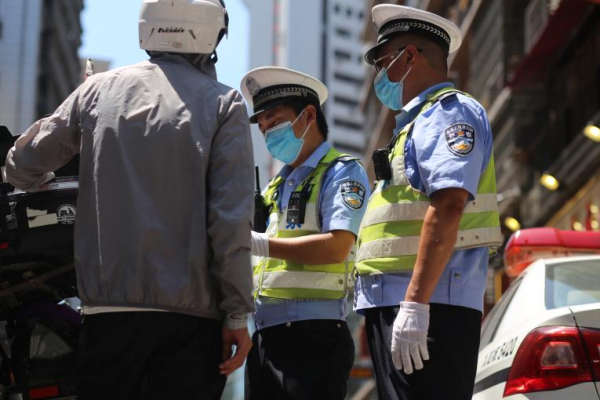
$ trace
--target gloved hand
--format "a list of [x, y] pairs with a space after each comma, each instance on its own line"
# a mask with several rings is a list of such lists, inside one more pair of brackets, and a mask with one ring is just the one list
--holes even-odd
[[55, 177], [55, 173], [53, 172], [47, 172], [44, 180], [42, 184], [42, 185], [54, 179]]
[[267, 233], [259, 233], [252, 230], [251, 243], [251, 254], [256, 256], [263, 257], [269, 257], [269, 241]]
[[429, 324], [429, 305], [420, 303], [404, 301], [400, 303], [400, 310], [395, 320], [392, 335], [391, 352], [394, 365], [397, 369], [402, 370], [407, 374], [413, 374], [413, 363], [416, 370], [423, 369], [423, 364], [422, 360], [429, 360], [429, 355], [427, 345], [427, 335]]

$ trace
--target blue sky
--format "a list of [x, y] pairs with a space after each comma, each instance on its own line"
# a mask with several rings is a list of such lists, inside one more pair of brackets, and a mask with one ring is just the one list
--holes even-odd
[[[86, 0], [82, 17], [83, 31], [83, 43], [79, 50], [80, 57], [111, 61], [111, 69], [139, 62], [148, 58], [145, 52], [138, 48], [138, 23], [140, 0]], [[219, 59], [217, 66], [218, 75], [221, 82], [238, 89], [241, 79], [247, 71], [249, 54], [249, 14], [242, 0], [227, 0], [226, 5], [230, 16], [229, 33], [229, 38], [222, 41], [218, 49]]]

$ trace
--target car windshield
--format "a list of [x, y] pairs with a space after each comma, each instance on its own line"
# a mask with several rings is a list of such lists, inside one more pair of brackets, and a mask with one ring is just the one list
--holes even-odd
[[600, 302], [600, 259], [594, 260], [583, 260], [567, 262], [558, 264], [548, 265], [546, 272], [546, 308], [550, 309], [594, 303]]

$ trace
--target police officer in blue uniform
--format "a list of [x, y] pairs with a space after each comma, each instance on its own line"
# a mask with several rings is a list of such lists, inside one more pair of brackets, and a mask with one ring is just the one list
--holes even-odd
[[[254, 267], [256, 312], [254, 316], [257, 330], [253, 337], [253, 347], [247, 361], [246, 399], [344, 399], [347, 391], [346, 384], [354, 359], [354, 345], [345, 320], [348, 312], [347, 295], [351, 288], [353, 248], [370, 190], [367, 174], [357, 159], [337, 152], [326, 142], [328, 129], [321, 106], [327, 98], [327, 89], [321, 82], [305, 74], [284, 68], [268, 67], [252, 70], [242, 80], [242, 93], [255, 112], [250, 121], [257, 124], [265, 136], [267, 147], [272, 156], [286, 164], [263, 192], [270, 209], [267, 233], [253, 232], [252, 253], [258, 257]], [[302, 197], [305, 188], [311, 192]]]
[[[377, 45], [367, 52], [365, 60], [376, 68], [375, 91], [381, 103], [398, 113], [392, 143], [384, 151], [384, 158], [374, 159], [380, 175], [360, 232], [356, 267], [359, 273], [355, 288], [355, 310], [366, 317], [366, 331], [376, 374], [379, 397], [386, 400], [399, 399], [471, 399], [476, 371], [483, 301], [490, 248], [501, 243], [493, 172], [492, 135], [484, 108], [472, 97], [456, 90], [447, 78], [447, 56], [461, 45], [461, 32], [454, 24], [432, 13], [408, 7], [393, 5], [377, 5], [372, 12], [379, 36]], [[476, 228], [477, 234], [469, 236], [468, 228]], [[482, 188], [490, 189], [484, 196]], [[462, 240], [471, 242], [461, 246]], [[475, 200], [486, 197], [482, 203]]]

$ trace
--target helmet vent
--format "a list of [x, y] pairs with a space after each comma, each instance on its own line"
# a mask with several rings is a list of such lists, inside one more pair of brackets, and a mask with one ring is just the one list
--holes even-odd
[[178, 27], [168, 27], [164, 28], [160, 28], [158, 29], [158, 33], [181, 33], [185, 32], [185, 29], [181, 27], [177, 28]]

